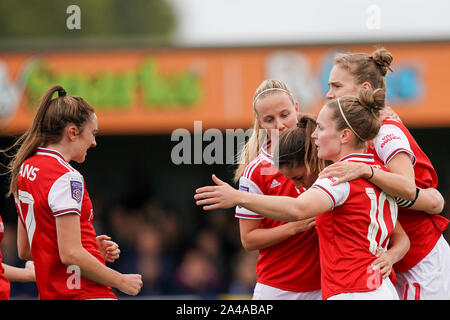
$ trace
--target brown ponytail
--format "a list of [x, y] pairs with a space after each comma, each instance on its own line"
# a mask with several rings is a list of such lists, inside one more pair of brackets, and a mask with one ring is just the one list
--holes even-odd
[[[74, 97], [67, 95], [63, 87], [56, 85], [47, 90], [42, 98], [33, 121], [30, 127], [23, 135], [18, 138], [12, 146], [5, 150], [1, 150], [5, 153], [13, 149], [19, 148], [13, 156], [8, 165], [8, 170], [10, 174], [10, 187], [7, 195], [17, 195], [17, 180], [21, 165], [27, 159], [35, 153], [38, 147], [44, 147], [50, 144], [59, 142], [62, 136], [63, 129], [69, 124], [75, 124], [81, 133], [85, 123], [89, 120], [90, 116], [94, 113], [94, 109], [85, 101], [79, 97]], [[51, 98], [58, 91], [58, 97], [53, 99]]]
[[278, 146], [277, 145], [278, 158], [275, 164], [279, 168], [286, 167], [290, 168], [305, 165], [308, 175], [318, 175], [322, 171], [325, 166], [325, 161], [318, 158], [316, 146], [311, 136], [316, 127], [316, 116], [312, 114], [301, 114], [299, 116], [297, 126], [287, 130], [280, 135]]

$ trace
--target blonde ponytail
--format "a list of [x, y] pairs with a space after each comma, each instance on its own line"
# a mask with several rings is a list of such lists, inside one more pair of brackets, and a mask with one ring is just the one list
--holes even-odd
[[255, 113], [254, 120], [253, 131], [249, 139], [238, 156], [238, 166], [235, 171], [233, 181], [238, 182], [248, 164], [255, 159], [259, 152], [261, 147], [267, 140], [266, 135], [261, 135], [261, 129]]

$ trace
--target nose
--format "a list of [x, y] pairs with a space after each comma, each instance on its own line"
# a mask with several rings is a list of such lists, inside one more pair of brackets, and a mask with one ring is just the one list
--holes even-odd
[[330, 88], [327, 93], [326, 96], [327, 99], [330, 100], [334, 99], [335, 97], [335, 95], [332, 89]]
[[316, 139], [317, 137], [317, 126], [311, 135], [311, 138]]
[[281, 134], [282, 130], [283, 132], [286, 127], [282, 120], [278, 119], [276, 120], [275, 129], [278, 129]]
[[96, 144], [96, 140], [94, 137], [93, 143], [92, 141], [91, 147], [96, 147], [97, 143]]

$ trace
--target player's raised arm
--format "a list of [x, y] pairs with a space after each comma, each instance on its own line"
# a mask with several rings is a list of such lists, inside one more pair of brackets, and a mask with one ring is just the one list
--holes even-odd
[[[330, 209], [332, 205], [329, 200], [321, 191], [310, 189], [297, 198], [281, 196], [269, 196], [254, 194], [237, 190], [213, 175], [212, 179], [218, 185], [202, 187], [196, 190], [196, 194], [194, 197], [197, 205], [202, 206], [204, 210], [212, 210], [222, 208], [230, 208], [238, 205], [259, 213], [269, 218], [284, 221], [293, 221], [311, 218], [324, 212]], [[315, 202], [315, 206], [308, 205]]]

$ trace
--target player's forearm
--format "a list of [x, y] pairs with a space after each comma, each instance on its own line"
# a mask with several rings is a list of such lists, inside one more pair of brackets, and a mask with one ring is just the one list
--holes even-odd
[[295, 198], [284, 196], [266, 196], [240, 191], [238, 191], [239, 193], [237, 204], [251, 211], [256, 212], [264, 216], [275, 220], [284, 221], [294, 221], [306, 218], [302, 216], [301, 208], [299, 208], [298, 203]]
[[398, 221], [391, 236], [389, 249], [387, 250], [390, 255], [394, 264], [401, 260], [405, 256], [408, 251], [410, 247], [410, 241], [407, 235], [404, 231]]
[[106, 266], [98, 260], [84, 248], [80, 248], [74, 250], [67, 255], [65, 257], [62, 262], [68, 266], [72, 265], [77, 266], [80, 270], [82, 276], [88, 279], [106, 286], [110, 286], [115, 288], [119, 288], [122, 278], [122, 274]]
[[244, 248], [249, 251], [262, 249], [268, 247], [272, 246], [296, 234], [296, 232], [292, 226], [288, 223], [286, 224], [280, 225], [273, 228], [260, 228], [252, 230], [248, 232], [244, 235], [241, 234], [241, 241]]
[[428, 188], [426, 189], [420, 189], [418, 196], [415, 202], [410, 208], [413, 209], [427, 212], [429, 214], [437, 214], [441, 213], [444, 207], [445, 201], [443, 197], [439, 191], [433, 188]]
[[[377, 186], [381, 189], [386, 193], [396, 197], [411, 201], [414, 200], [415, 194], [415, 182], [410, 179], [395, 173], [380, 170], [373, 168], [373, 176], [368, 180], [372, 183]], [[372, 173], [367, 173], [363, 178], [369, 178]]]
[[29, 282], [34, 281], [34, 276], [32, 273], [32, 271], [24, 268], [20, 268], [9, 265], [2, 263], [2, 266], [4, 270], [4, 274], [6, 278], [10, 281], [25, 282]]

